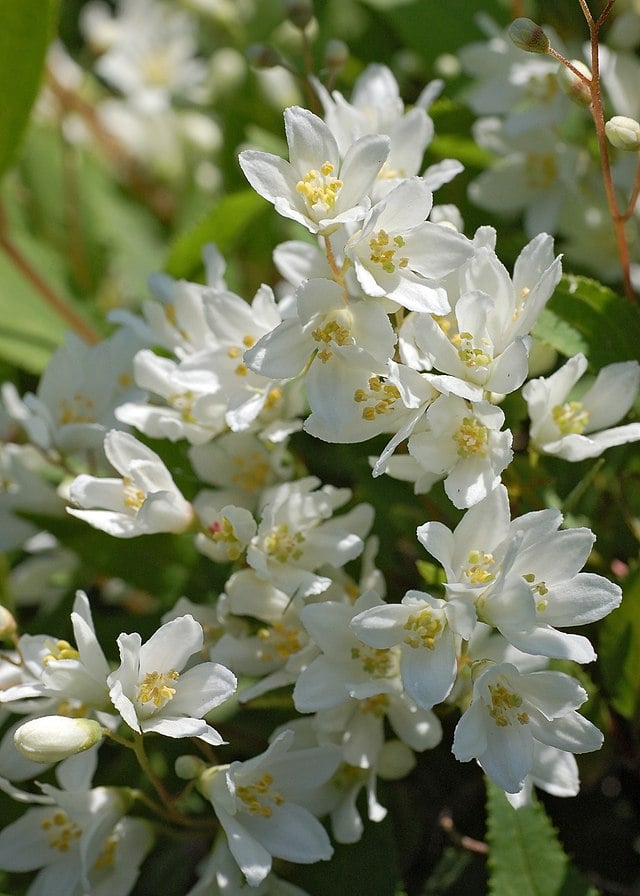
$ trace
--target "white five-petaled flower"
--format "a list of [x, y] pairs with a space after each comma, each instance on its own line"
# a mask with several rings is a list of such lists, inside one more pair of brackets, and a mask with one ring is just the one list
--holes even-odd
[[251, 887], [259, 885], [271, 871], [272, 856], [299, 863], [311, 863], [331, 858], [333, 850], [325, 829], [305, 805], [316, 788], [326, 782], [334, 773], [340, 761], [340, 749], [330, 744], [308, 749], [291, 750], [294, 734], [293, 730], [287, 730], [276, 736], [266, 752], [246, 761], [238, 761], [206, 771], [199, 786], [211, 802], [228, 839], [229, 849]]
[[362, 226], [349, 240], [345, 247], [345, 253], [354, 265], [355, 275], [362, 290], [368, 295], [388, 298], [409, 309], [438, 314], [446, 314], [450, 307], [446, 292], [438, 283], [441, 279], [463, 265], [474, 254], [471, 242], [451, 228], [435, 224], [426, 220], [432, 208], [433, 195], [421, 178], [413, 177], [401, 183], [371, 209]]
[[640, 366], [636, 360], [607, 365], [599, 373], [591, 387], [578, 399], [571, 398], [570, 392], [587, 369], [587, 359], [579, 352], [551, 376], [530, 381], [523, 389], [531, 420], [530, 435], [532, 443], [538, 450], [572, 461], [577, 461], [598, 456], [609, 447], [640, 440], [640, 422], [621, 426], [613, 426], [625, 416], [634, 404], [640, 385]]
[[217, 746], [224, 741], [219, 733], [202, 718], [210, 711], [232, 696], [236, 688], [236, 678], [228, 669], [216, 663], [208, 662], [198, 663], [183, 671], [190, 659], [202, 649], [204, 643], [203, 628], [190, 614], [165, 622], [144, 645], [138, 633], [121, 634], [118, 639], [121, 664], [108, 678], [111, 700], [128, 726], [139, 733], [153, 732], [173, 738], [196, 737]]
[[576, 680], [561, 672], [545, 671], [522, 674], [510, 663], [490, 664], [474, 681], [472, 702], [459, 721], [454, 734], [453, 753], [462, 762], [475, 758], [489, 777], [508, 793], [518, 793], [534, 767], [534, 746], [536, 742], [571, 753], [589, 752], [600, 748], [603, 738], [600, 731], [576, 711], [587, 699], [587, 693]]
[[107, 458], [123, 478], [101, 478], [83, 474], [75, 478], [70, 488], [70, 497], [81, 509], [67, 508], [69, 513], [116, 537], [127, 538], [159, 532], [181, 532], [188, 528], [193, 518], [193, 510], [175, 485], [169, 471], [158, 455], [130, 434], [112, 429], [106, 436], [104, 445]]
[[389, 152], [389, 139], [381, 135], [367, 135], [355, 141], [342, 158], [335, 138], [323, 120], [309, 111], [299, 107], [291, 107], [284, 111], [285, 128], [289, 150], [289, 162], [269, 153], [252, 150], [243, 151], [239, 157], [240, 166], [252, 187], [262, 196], [272, 203], [279, 213], [300, 223], [311, 232], [327, 235], [342, 224], [355, 222], [363, 218], [371, 205], [369, 192]]

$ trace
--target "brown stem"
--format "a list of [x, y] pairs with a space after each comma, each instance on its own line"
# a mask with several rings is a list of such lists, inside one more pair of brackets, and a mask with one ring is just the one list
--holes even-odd
[[622, 216], [625, 221], [629, 220], [635, 208], [636, 203], [640, 194], [640, 155], [639, 153], [634, 184], [627, 208]]
[[0, 246], [25, 278], [66, 323], [82, 338], [89, 344], [96, 344], [101, 340], [101, 336], [78, 314], [69, 305], [66, 300], [57, 294], [43, 277], [39, 273], [21, 251], [11, 240], [6, 231], [6, 221], [0, 208]]
[[464, 850], [485, 856], [488, 854], [488, 846], [484, 842], [459, 833], [456, 828], [451, 814], [448, 809], [444, 809], [441, 813], [438, 821], [439, 825], [448, 835], [452, 842]]
[[624, 291], [631, 302], [637, 302], [631, 281], [629, 248], [625, 228], [626, 217], [619, 208], [612, 176], [607, 137], [606, 137], [599, 64], [599, 31], [609, 15], [616, 0], [609, 0], [600, 16], [595, 22], [585, 0], [578, 0], [589, 27], [591, 51], [591, 79], [588, 83], [591, 95], [591, 112], [595, 127], [599, 151], [602, 177], [620, 261]]

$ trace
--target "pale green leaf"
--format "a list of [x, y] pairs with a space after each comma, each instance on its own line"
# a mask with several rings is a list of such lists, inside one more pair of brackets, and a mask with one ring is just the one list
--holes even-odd
[[605, 692], [615, 710], [627, 719], [635, 719], [640, 703], [640, 668], [638, 662], [640, 655], [640, 567], [636, 567], [624, 580], [622, 605], [602, 621], [599, 632], [599, 657]]
[[57, 0], [0, 0], [0, 175], [2, 175], [14, 160], [20, 140], [28, 121], [30, 110], [38, 92], [47, 48], [52, 32], [57, 10]]

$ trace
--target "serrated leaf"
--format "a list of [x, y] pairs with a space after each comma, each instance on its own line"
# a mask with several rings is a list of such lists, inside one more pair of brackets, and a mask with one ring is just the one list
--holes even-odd
[[583, 879], [579, 872], [571, 866], [554, 829], [541, 804], [534, 797], [533, 804], [516, 809], [511, 806], [502, 790], [488, 781], [487, 822], [487, 839], [489, 846], [489, 896], [593, 896], [594, 891]]
[[599, 662], [605, 688], [614, 709], [624, 717], [630, 719], [634, 718], [640, 705], [640, 669], [637, 661], [640, 656], [640, 567], [636, 567], [625, 580], [623, 590], [623, 599], [621, 605], [604, 619], [600, 625], [598, 646]]
[[23, 133], [27, 124], [31, 108], [38, 91], [47, 48], [57, 12], [57, 0], [0, 0], [0, 177], [14, 160]]
[[640, 357], [640, 309], [604, 285], [587, 277], [572, 275], [564, 275], [534, 330], [534, 334], [568, 357], [580, 350], [586, 354], [593, 368], [597, 370], [608, 364]]
[[171, 247], [165, 266], [165, 271], [173, 277], [187, 279], [194, 276], [202, 266], [201, 252], [204, 245], [213, 241], [224, 255], [233, 249], [253, 221], [270, 207], [252, 189], [229, 195], [221, 199], [214, 209], [191, 230], [177, 239]]

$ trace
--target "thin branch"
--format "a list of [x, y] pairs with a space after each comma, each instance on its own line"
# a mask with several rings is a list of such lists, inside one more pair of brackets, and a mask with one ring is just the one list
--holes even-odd
[[444, 809], [441, 813], [438, 821], [439, 825], [447, 834], [453, 843], [466, 851], [485, 856], [488, 855], [488, 845], [484, 842], [459, 833], [456, 828], [450, 810]]

